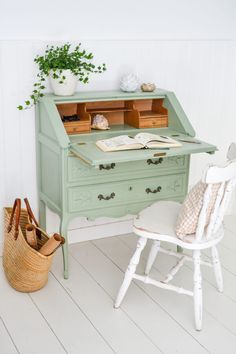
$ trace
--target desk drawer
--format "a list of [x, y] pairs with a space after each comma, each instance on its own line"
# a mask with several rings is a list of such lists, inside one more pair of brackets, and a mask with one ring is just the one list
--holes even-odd
[[104, 165], [100, 165], [98, 169], [95, 168], [85, 163], [78, 158], [73, 156], [68, 156], [68, 182], [71, 183], [77, 182], [82, 184], [93, 183], [96, 178], [96, 183], [108, 182], [112, 177], [112, 182], [117, 174], [118, 179], [130, 179], [139, 178], [136, 172], [141, 171], [142, 173], [140, 177], [156, 175], [163, 172], [167, 170], [172, 172], [181, 169], [186, 169], [189, 160], [188, 156], [179, 156], [164, 158], [157, 158], [140, 161], [134, 161], [115, 164]]
[[160, 117], [144, 118], [140, 118], [139, 123], [139, 128], [151, 128], [156, 127], [154, 128], [168, 127], [168, 117], [166, 116], [162, 116]]
[[185, 194], [187, 183], [187, 174], [181, 173], [183, 174], [179, 174], [148, 178], [144, 179], [139, 179], [127, 181], [87, 186], [75, 187], [69, 188], [68, 198], [69, 208], [69, 212], [75, 212], [81, 210], [85, 210], [101, 208], [118, 205], [144, 201], [152, 201], [160, 199], [175, 197]]

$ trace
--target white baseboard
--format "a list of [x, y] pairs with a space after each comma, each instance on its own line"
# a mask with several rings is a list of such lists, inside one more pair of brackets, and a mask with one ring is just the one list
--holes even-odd
[[132, 232], [132, 219], [127, 219], [129, 220], [122, 220], [118, 222], [110, 222], [98, 225], [93, 225], [85, 227], [76, 228], [76, 229], [69, 230], [68, 235], [69, 244], [85, 241], [114, 236], [118, 235], [125, 234]]
[[[117, 235], [126, 234], [132, 232], [132, 216], [126, 216], [118, 219], [104, 218], [99, 218], [93, 221], [89, 221], [85, 218], [76, 218], [70, 222], [68, 229], [68, 237], [69, 243], [73, 243], [86, 241], [101, 238], [109, 237]], [[59, 232], [59, 217], [55, 214], [48, 210], [47, 211], [47, 232], [50, 233]]]

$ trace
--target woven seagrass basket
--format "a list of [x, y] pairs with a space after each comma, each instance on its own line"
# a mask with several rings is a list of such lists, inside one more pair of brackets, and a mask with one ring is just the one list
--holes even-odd
[[[29, 223], [29, 214], [27, 209], [21, 209], [19, 205], [20, 211], [19, 222], [19, 226], [15, 226], [18, 221], [15, 215], [12, 221], [12, 226], [10, 229], [9, 226], [12, 212], [14, 213], [13, 208], [4, 208], [4, 221], [5, 226], [4, 233], [3, 266], [6, 277], [10, 285], [15, 289], [22, 292], [33, 292], [39, 290], [47, 283], [49, 271], [54, 253], [49, 256], [44, 256], [28, 245], [25, 238], [25, 225]], [[49, 238], [45, 231], [38, 228], [41, 232], [41, 239], [38, 238], [38, 246], [41, 247]], [[16, 228], [18, 228], [18, 236], [16, 233]]]

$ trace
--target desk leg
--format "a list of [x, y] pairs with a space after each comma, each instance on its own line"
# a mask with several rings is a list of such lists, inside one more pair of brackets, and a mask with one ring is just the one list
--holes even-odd
[[69, 264], [68, 260], [69, 256], [68, 245], [67, 230], [68, 226], [68, 222], [67, 218], [63, 218], [62, 216], [60, 223], [60, 234], [65, 238], [65, 242], [63, 246], [62, 244], [63, 259], [64, 273], [64, 278], [67, 279], [69, 278]]
[[41, 200], [39, 202], [39, 224], [42, 229], [46, 231], [46, 207], [45, 203]]

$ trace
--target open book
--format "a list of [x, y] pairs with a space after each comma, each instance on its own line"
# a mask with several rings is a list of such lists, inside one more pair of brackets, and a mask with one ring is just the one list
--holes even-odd
[[109, 139], [101, 140], [97, 141], [96, 144], [102, 151], [106, 152], [126, 150], [149, 148], [167, 148], [178, 147], [182, 146], [182, 144], [173, 139], [168, 136], [159, 135], [148, 133], [139, 133], [133, 137], [127, 135], [123, 135], [115, 137]]

